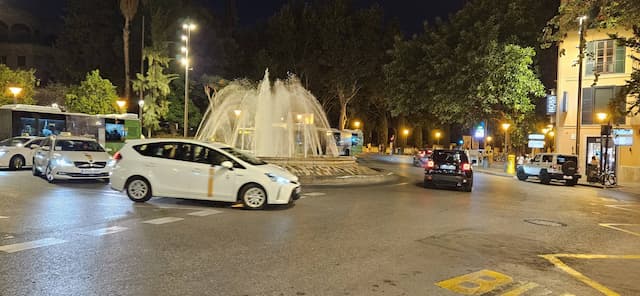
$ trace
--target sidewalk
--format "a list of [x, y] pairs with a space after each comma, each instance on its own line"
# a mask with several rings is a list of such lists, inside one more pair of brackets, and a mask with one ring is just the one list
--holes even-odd
[[[631, 194], [640, 195], [640, 184], [628, 183], [624, 183], [606, 187], [600, 184], [594, 183], [589, 183], [585, 181], [584, 176], [579, 181], [577, 185], [605, 189], [614, 190]], [[507, 174], [504, 169], [504, 163], [495, 162], [488, 168], [474, 167], [474, 171], [487, 174], [500, 176], [507, 177], [514, 177], [514, 175]]]

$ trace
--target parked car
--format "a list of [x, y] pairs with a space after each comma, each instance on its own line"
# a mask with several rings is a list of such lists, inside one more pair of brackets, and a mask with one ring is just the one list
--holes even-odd
[[268, 204], [289, 204], [300, 197], [301, 187], [297, 177], [281, 167], [263, 161], [229, 146], [222, 144], [183, 139], [149, 139], [145, 140], [128, 140], [122, 149], [114, 155], [115, 164], [110, 185], [115, 191], [124, 191], [133, 202], [144, 202], [156, 196], [232, 202], [242, 202], [246, 209], [262, 209]]
[[538, 154], [528, 163], [524, 164], [517, 169], [517, 176], [519, 180], [524, 181], [529, 177], [537, 177], [542, 184], [549, 184], [553, 180], [563, 180], [567, 186], [572, 186], [576, 185], [581, 176], [578, 171], [578, 158], [576, 155], [552, 153], [541, 153], [543, 154]]
[[473, 185], [473, 170], [467, 154], [461, 150], [434, 150], [425, 167], [424, 187], [451, 186], [461, 189], [467, 192], [471, 192]]
[[32, 160], [35, 147], [39, 145], [43, 138], [39, 137], [14, 137], [0, 141], [0, 168], [8, 168], [14, 170], [18, 170], [24, 167], [32, 166]]
[[32, 171], [34, 176], [44, 175], [48, 182], [53, 183], [57, 180], [62, 179], [101, 179], [107, 182], [109, 181], [111, 170], [111, 157], [96, 140], [89, 138], [65, 136], [52, 136], [44, 139], [34, 154]]
[[424, 166], [430, 157], [433, 150], [431, 149], [426, 148], [422, 149], [416, 150], [413, 156], [413, 165], [417, 167], [424, 167]]

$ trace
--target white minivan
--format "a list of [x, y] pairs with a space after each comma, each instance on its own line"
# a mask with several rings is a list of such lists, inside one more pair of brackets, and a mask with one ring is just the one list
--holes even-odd
[[273, 165], [226, 145], [185, 139], [149, 139], [145, 140], [128, 140], [121, 150], [114, 155], [115, 164], [111, 178], [111, 187], [117, 191], [125, 191], [131, 200], [137, 202], [144, 202], [155, 196], [231, 202], [242, 202], [246, 209], [262, 209], [268, 204], [288, 204], [300, 197], [301, 187], [297, 177], [281, 167]]

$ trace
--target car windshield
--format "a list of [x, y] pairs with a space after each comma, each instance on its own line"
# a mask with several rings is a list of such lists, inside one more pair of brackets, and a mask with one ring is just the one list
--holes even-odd
[[571, 161], [575, 163], [577, 163], [577, 157], [573, 156], [558, 155], [557, 159], [557, 163], [560, 164], [560, 165], [565, 163], [566, 162]]
[[55, 151], [78, 151], [99, 152], [104, 152], [104, 150], [96, 141], [86, 140], [57, 140], [55, 146], [56, 144]]
[[468, 162], [468, 160], [465, 154], [460, 151], [434, 151], [432, 155], [433, 161], [438, 164], [449, 163], [453, 163]]
[[31, 138], [15, 137], [13, 138], [9, 138], [2, 141], [0, 141], [0, 146], [6, 146], [13, 147], [18, 146], [20, 147], [24, 145], [24, 143], [28, 142], [30, 139]]
[[222, 148], [222, 150], [242, 160], [243, 161], [253, 165], [263, 165], [267, 164], [267, 163], [260, 159], [250, 155], [244, 153], [234, 148], [230, 147], [224, 147], [226, 148]]

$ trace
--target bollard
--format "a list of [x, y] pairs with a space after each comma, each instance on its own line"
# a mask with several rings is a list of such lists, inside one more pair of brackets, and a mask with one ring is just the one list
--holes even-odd
[[507, 162], [506, 173], [509, 174], [514, 175], [516, 171], [515, 167], [516, 157], [515, 155], [509, 154], [507, 158]]

